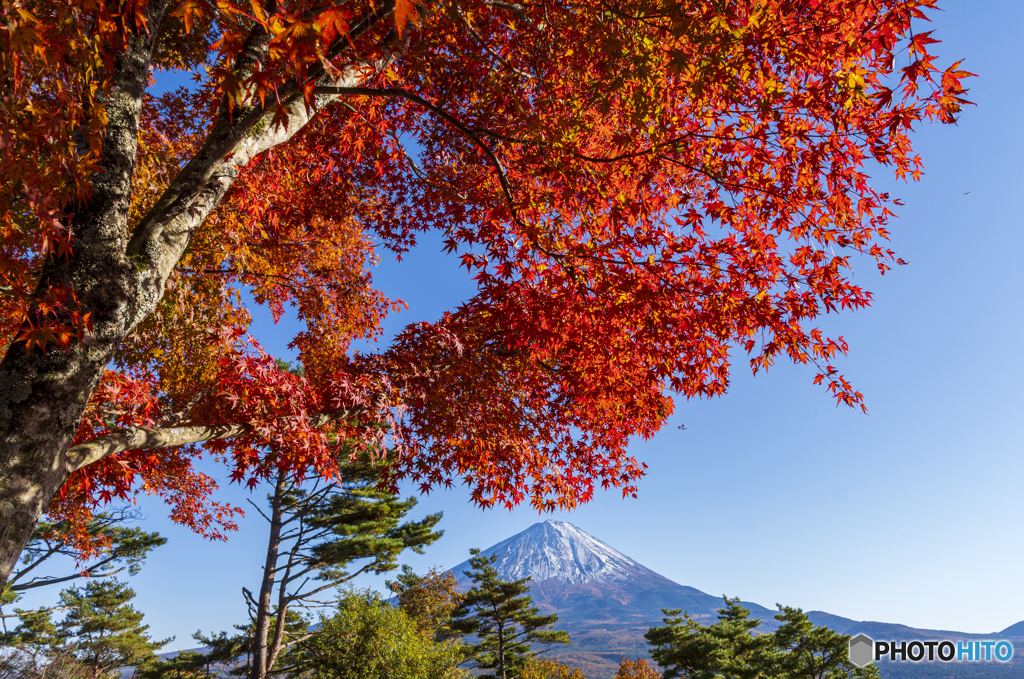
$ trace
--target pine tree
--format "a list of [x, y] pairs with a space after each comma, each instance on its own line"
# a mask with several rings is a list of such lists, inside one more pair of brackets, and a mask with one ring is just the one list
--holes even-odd
[[[156, 532], [151, 533], [127, 524], [139, 518], [138, 511], [128, 506], [95, 514], [84, 529], [86, 537], [71, 538], [72, 526], [69, 520], [54, 522], [40, 521], [22, 553], [21, 567], [14, 571], [0, 594], [0, 616], [5, 634], [7, 629], [3, 607], [17, 602], [24, 591], [63, 583], [83, 577], [96, 578], [111, 577], [127, 570], [130, 575], [137, 574], [149, 553], [167, 541]], [[53, 564], [62, 560], [68, 573], [53, 575]], [[96, 548], [93, 552], [82, 553], [79, 543], [83, 541]]]
[[665, 625], [649, 629], [645, 636], [652, 648], [651, 657], [665, 670], [663, 678], [710, 679], [761, 679], [766, 676], [775, 679], [878, 679], [878, 669], [874, 665], [858, 669], [849, 662], [847, 651], [849, 636], [841, 635], [826, 627], [815, 627], [801, 610], [780, 606], [776, 619], [784, 624], [773, 633], [753, 634], [761, 621], [750, 618], [750, 612], [735, 599], [725, 598], [726, 607], [719, 610], [719, 623], [706, 626], [700, 625], [688, 615], [678, 618], [680, 610], [666, 610]]
[[[76, 540], [71, 539], [72, 523], [68, 518], [56, 523], [44, 520], [38, 523], [32, 536], [22, 553], [22, 567], [12, 573], [6, 588], [15, 593], [85, 577], [94, 578], [109, 577], [127, 570], [130, 575], [137, 575], [149, 553], [155, 548], [166, 544], [166, 539], [155, 532], [150, 533], [128, 524], [140, 518], [140, 512], [129, 506], [95, 514], [84, 528], [89, 544], [99, 546], [94, 552], [84, 553], [77, 548]], [[77, 568], [65, 575], [39, 575], [37, 569], [61, 557], [65, 557], [65, 563], [74, 558]]]
[[210, 663], [208, 656], [196, 651], [185, 651], [177, 654], [172, 658], [167, 659], [155, 658], [137, 667], [132, 679], [209, 679], [214, 676], [209, 667]]
[[[541, 616], [528, 594], [530, 578], [508, 581], [501, 579], [494, 565], [497, 556], [482, 556], [479, 549], [470, 549], [470, 571], [465, 571], [474, 583], [460, 607], [453, 614], [452, 629], [465, 636], [474, 636], [474, 642], [465, 646], [465, 653], [479, 668], [493, 670], [491, 674], [482, 675], [484, 679], [509, 679], [520, 676], [522, 669], [529, 659], [550, 649], [552, 644], [570, 644], [568, 632], [551, 628], [558, 619], [556, 614]], [[543, 649], [533, 651], [532, 644], [543, 645]]]
[[147, 633], [148, 625], [142, 624], [143, 614], [128, 603], [136, 596], [134, 591], [125, 584], [114, 580], [88, 582], [84, 588], [74, 588], [62, 591], [61, 604], [70, 611], [58, 626], [61, 636], [70, 640], [78, 656], [93, 669], [95, 677], [103, 677], [123, 666], [130, 666], [151, 658], [156, 650], [170, 642], [172, 638], [159, 641], [152, 641]]
[[739, 599], [725, 598], [725, 607], [719, 610], [719, 623], [703, 627], [687, 614], [679, 618], [680, 610], [664, 610], [666, 626], [652, 627], [644, 636], [653, 647], [652, 659], [666, 669], [665, 679], [684, 676], [688, 679], [712, 679], [723, 676], [738, 679], [755, 679], [761, 676], [761, 668], [770, 663], [770, 649], [764, 642], [764, 635], [755, 636], [751, 633], [760, 625], [760, 620], [750, 618], [750, 612], [739, 604]]
[[825, 626], [814, 626], [801, 609], [779, 606], [780, 611], [774, 618], [784, 624], [774, 633], [768, 636], [769, 641], [778, 653], [775, 675], [789, 679], [816, 679], [820, 677], [831, 679], [844, 679], [849, 676], [863, 679], [878, 679], [879, 671], [876, 664], [857, 669], [849, 661], [849, 647], [850, 635], [840, 634]]
[[193, 638], [202, 646], [210, 650], [205, 655], [207, 667], [218, 665], [232, 668], [226, 675], [233, 676], [242, 676], [248, 674], [252, 659], [251, 655], [253, 646], [253, 622], [246, 625], [234, 625], [235, 635], [224, 631], [206, 636], [200, 630], [193, 634]]
[[69, 611], [57, 624], [51, 620], [51, 610], [17, 611], [22, 623], [9, 637], [18, 645], [43, 649], [45, 653], [58, 651], [72, 655], [88, 669], [89, 675], [94, 679], [116, 676], [120, 667], [134, 665], [154, 659], [154, 651], [173, 640], [152, 641], [147, 633], [148, 626], [141, 623], [144, 615], [129, 604], [136, 593], [125, 584], [114, 580], [93, 580], [83, 587], [66, 589], [61, 592], [59, 608]]
[[316, 634], [309, 629], [309, 620], [297, 614], [302, 609], [321, 608], [337, 598], [328, 592], [366, 572], [380, 574], [397, 569], [397, 557], [407, 548], [422, 554], [422, 548], [440, 538], [443, 532], [433, 530], [442, 514], [431, 514], [418, 521], [402, 521], [416, 505], [416, 499], [401, 500], [396, 494], [378, 488], [387, 461], [351, 460], [342, 445], [339, 454], [340, 479], [319, 479], [303, 485], [287, 468], [278, 470], [266, 512], [257, 508], [270, 525], [261, 584], [255, 594], [243, 588], [252, 624], [244, 633], [250, 642], [247, 646], [239, 638], [225, 637], [225, 649], [233, 645], [245, 659], [249, 679], [264, 679], [277, 668], [290, 662], [284, 657], [290, 648]]

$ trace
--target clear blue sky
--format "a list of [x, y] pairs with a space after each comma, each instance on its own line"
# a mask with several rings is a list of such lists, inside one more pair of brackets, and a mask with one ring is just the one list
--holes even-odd
[[[981, 76], [970, 81], [970, 99], [979, 105], [965, 111], [957, 127], [934, 125], [921, 129], [914, 139], [927, 167], [922, 183], [908, 185], [880, 176], [874, 181], [907, 202], [893, 228], [895, 249], [911, 264], [880, 278], [867, 263], [856, 275], [877, 297], [871, 309], [827, 319], [823, 327], [844, 333], [853, 349], [842, 369], [866, 395], [870, 415], [835, 406], [807, 369], [782, 364], [754, 379], [738, 368], [729, 395], [710, 402], [680, 402], [670, 424], [652, 441], [635, 443], [632, 451], [651, 468], [636, 500], [605, 493], [577, 512], [541, 516], [527, 507], [514, 511], [473, 509], [464, 490], [441, 491], [422, 499], [417, 512], [443, 511], [445, 536], [422, 556], [406, 560], [416, 569], [464, 561], [470, 547], [486, 547], [546, 518], [568, 520], [663, 575], [712, 594], [730, 594], [771, 607], [776, 602], [855, 618], [971, 632], [995, 632], [1024, 618], [1024, 491], [1022, 340], [1024, 336], [1024, 234], [1021, 229], [1024, 192], [1020, 28], [1024, 23], [1024, 2], [1017, 0], [945, 0], [934, 25], [942, 59], [965, 58], [965, 68]], [[178, 636], [166, 650], [194, 647], [191, 632], [225, 630], [246, 617], [240, 587], [257, 588], [265, 534], [263, 522], [253, 511], [228, 543], [209, 543], [170, 523], [160, 503], [142, 499], [146, 527], [170, 538], [132, 583], [155, 637]], [[471, 282], [435, 241], [427, 240], [402, 263], [384, 262], [374, 273], [382, 290], [411, 304], [389, 327], [433, 318], [472, 293]], [[284, 355], [294, 328], [263, 317], [253, 331], [273, 354]], [[223, 494], [240, 504], [250, 494], [234, 486]], [[365, 586], [381, 586], [381, 578], [363, 580]]]

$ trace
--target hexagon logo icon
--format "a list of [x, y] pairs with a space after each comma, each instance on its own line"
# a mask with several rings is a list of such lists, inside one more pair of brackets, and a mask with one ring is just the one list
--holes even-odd
[[873, 649], [874, 645], [873, 640], [864, 634], [859, 634], [849, 640], [849, 659], [852, 664], [858, 667], [863, 667], [873, 662]]

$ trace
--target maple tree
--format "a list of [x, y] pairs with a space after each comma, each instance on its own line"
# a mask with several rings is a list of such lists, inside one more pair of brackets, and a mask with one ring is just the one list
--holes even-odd
[[458, 580], [451, 571], [440, 571], [433, 566], [424, 576], [417, 575], [408, 565], [404, 565], [401, 572], [394, 581], [386, 581], [387, 588], [395, 594], [396, 603], [415, 623], [418, 631], [426, 638], [438, 641], [449, 640], [456, 636], [451, 627], [451, 616], [466, 596], [458, 590]]
[[614, 679], [659, 679], [661, 675], [644, 659], [640, 658], [633, 660], [628, 659], [622, 656]]
[[[225, 460], [233, 480], [256, 484], [285, 468], [298, 476], [332, 474], [339, 444], [355, 454], [394, 449], [389, 480], [412, 479], [424, 489], [465, 481], [480, 506], [530, 501], [541, 511], [588, 501], [598, 485], [633, 493], [645, 466], [627, 453], [629, 438], [655, 433], [672, 411], [673, 396], [712, 397], [727, 390], [732, 351], [745, 352], [755, 373], [782, 358], [816, 365], [816, 377], [842, 404], [862, 405], [863, 398], [833, 366], [848, 345], [817, 330], [814, 320], [825, 312], [866, 306], [872, 296], [850, 278], [856, 259], [886, 269], [898, 259], [886, 243], [893, 199], [868, 183], [867, 162], [916, 180], [922, 169], [908, 135], [921, 120], [952, 122], [965, 101], [960, 66], [939, 67], [923, 22], [937, 0], [545, 0], [526, 4], [503, 0], [0, 0], [0, 303], [5, 352], [0, 367], [0, 581], [5, 581], [41, 514], [82, 527], [96, 504], [146, 491], [166, 497], [174, 519], [215, 538], [223, 535], [236, 509], [214, 501], [215, 481], [191, 465], [204, 452]], [[439, 230], [478, 284], [476, 295], [435, 322], [412, 325], [379, 351], [353, 351], [354, 340], [379, 338], [381, 317], [401, 304], [374, 290], [367, 266], [383, 252], [403, 253], [427, 230]], [[280, 369], [247, 334], [252, 302], [279, 316], [290, 304], [304, 327], [292, 340], [305, 374]], [[154, 97], [146, 92], [155, 73], [173, 69], [194, 72], [196, 85]], [[66, 536], [89, 549], [82, 529]]]

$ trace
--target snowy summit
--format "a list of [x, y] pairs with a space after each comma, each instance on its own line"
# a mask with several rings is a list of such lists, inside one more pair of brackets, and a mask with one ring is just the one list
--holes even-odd
[[[511, 580], [532, 577], [534, 582], [556, 579], [564, 583], [581, 584], [591, 582], [611, 582], [655, 575], [652, 571], [568, 522], [546, 520], [481, 552], [485, 555], [497, 554], [495, 566], [502, 578]], [[464, 572], [470, 569], [466, 560], [452, 569], [461, 584], [470, 582]]]

